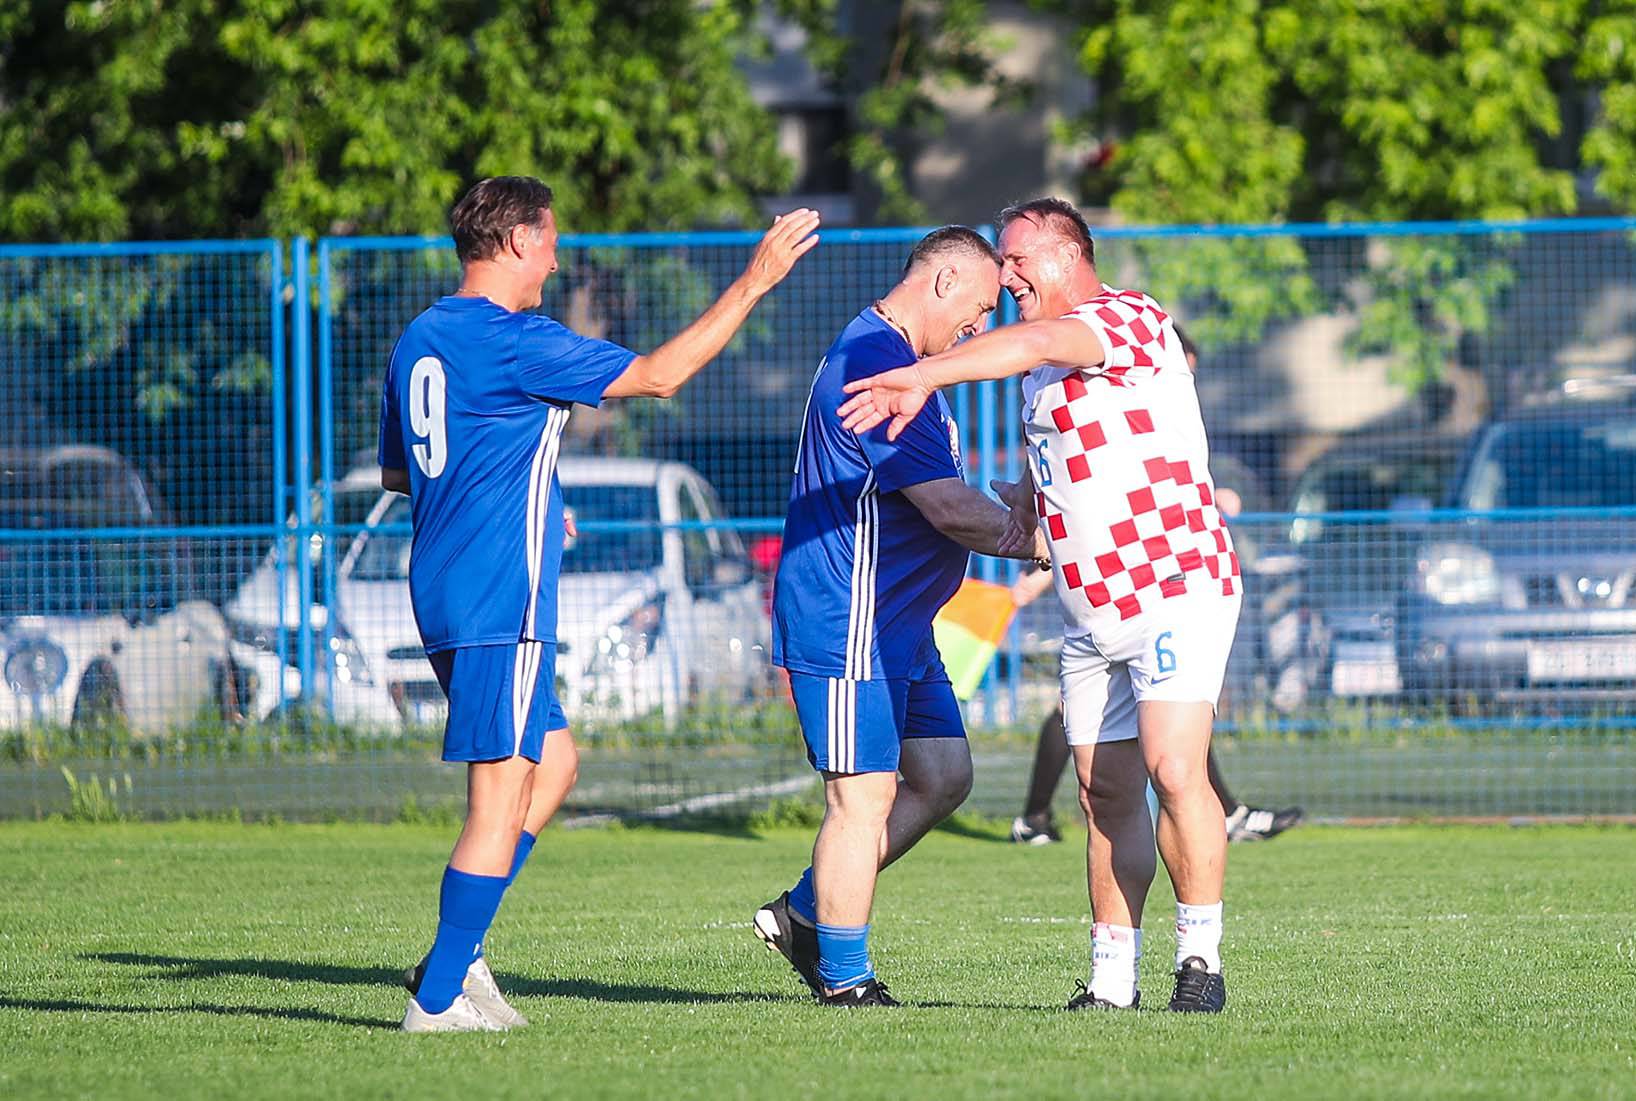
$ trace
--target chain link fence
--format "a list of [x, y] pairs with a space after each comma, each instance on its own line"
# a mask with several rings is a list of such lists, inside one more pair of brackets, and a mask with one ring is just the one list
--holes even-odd
[[[1212, 471], [1244, 562], [1246, 599], [1216, 740], [1228, 778], [1246, 799], [1302, 803], [1317, 817], [1636, 815], [1636, 385], [1636, 222], [1582, 220], [1531, 224], [1101, 230], [1098, 267], [1109, 284], [1144, 288], [1170, 309], [1199, 348], [1198, 387], [1212, 441]], [[410, 816], [459, 799], [460, 770], [437, 763], [443, 703], [408, 606], [408, 500], [381, 491], [373, 454], [384, 365], [403, 326], [459, 278], [447, 240], [334, 238], [318, 241], [0, 248], [0, 386], [4, 386], [0, 607], [0, 815], [30, 816], [104, 804], [134, 815]], [[824, 350], [850, 317], [890, 288], [919, 229], [830, 231], [721, 358], [674, 400], [613, 402], [573, 414], [560, 474], [579, 532], [563, 562], [558, 687], [584, 752], [573, 812], [683, 814], [807, 795], [813, 788], [782, 677], [768, 662], [770, 584], [807, 386]], [[696, 316], [749, 259], [753, 233], [566, 238], [542, 308], [576, 330], [648, 350]], [[967, 712], [978, 763], [977, 810], [1010, 814], [1020, 805], [1035, 729], [1055, 705], [1060, 615], [1049, 596], [1019, 609]], [[952, 396], [972, 482], [1015, 477], [1022, 460], [1017, 382], [967, 386]], [[1013, 563], [974, 559], [973, 577], [1008, 584]]]

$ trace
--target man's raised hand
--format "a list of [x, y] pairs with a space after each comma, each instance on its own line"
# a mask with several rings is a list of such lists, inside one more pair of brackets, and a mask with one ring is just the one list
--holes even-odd
[[851, 382], [843, 388], [852, 396], [838, 409], [845, 428], [861, 434], [890, 419], [888, 439], [895, 440], [919, 412], [931, 396], [932, 388], [926, 382], [918, 365], [910, 365]]
[[776, 217], [758, 244], [744, 272], [744, 277], [758, 295], [769, 292], [788, 275], [797, 260], [818, 244], [820, 238], [814, 233], [820, 222], [819, 213], [804, 207]]

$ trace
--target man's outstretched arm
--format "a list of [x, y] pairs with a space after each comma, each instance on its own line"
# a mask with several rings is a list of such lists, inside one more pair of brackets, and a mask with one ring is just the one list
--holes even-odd
[[914, 364], [848, 383], [845, 388], [852, 396], [839, 408], [845, 427], [859, 433], [891, 419], [888, 436], [894, 440], [937, 389], [965, 382], [1011, 377], [1040, 366], [1089, 367], [1102, 364], [1106, 354], [1100, 340], [1088, 325], [1074, 319], [1062, 318], [1009, 325], [983, 333], [949, 350]]
[[804, 208], [779, 216], [763, 237], [745, 270], [699, 318], [652, 352], [636, 357], [604, 392], [604, 397], [647, 396], [669, 398], [725, 348], [760, 300], [788, 275], [795, 262], [817, 244], [818, 213]]
[[932, 480], [903, 488], [901, 492], [939, 533], [970, 550], [985, 555], [1030, 559], [1043, 557], [1046, 552], [1042, 538], [1035, 537], [1021, 545], [1007, 545], [1006, 536], [1013, 528], [1009, 511], [956, 477]]

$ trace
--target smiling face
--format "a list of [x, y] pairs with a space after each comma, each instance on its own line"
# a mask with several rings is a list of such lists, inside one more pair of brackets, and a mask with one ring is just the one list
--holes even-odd
[[933, 302], [926, 315], [927, 324], [925, 354], [930, 355], [946, 351], [959, 341], [981, 330], [997, 304], [1000, 284], [999, 268], [987, 257], [966, 253], [954, 253], [940, 264], [931, 286]]
[[1001, 282], [1015, 299], [1021, 319], [1027, 321], [1062, 316], [1079, 303], [1073, 301], [1072, 287], [1080, 258], [1078, 248], [1041, 222], [1029, 217], [1017, 217], [1006, 226], [1000, 237], [999, 250], [1002, 259]]
[[557, 248], [559, 236], [554, 214], [548, 207], [536, 226], [519, 225], [512, 229], [511, 250], [515, 258], [518, 277], [530, 289], [532, 301], [528, 303], [528, 307], [537, 307], [542, 303], [543, 285], [547, 278], [558, 270]]

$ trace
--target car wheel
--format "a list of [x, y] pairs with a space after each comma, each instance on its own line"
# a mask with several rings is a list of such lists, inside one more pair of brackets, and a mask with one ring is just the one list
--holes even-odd
[[100, 728], [124, 725], [126, 721], [126, 711], [122, 693], [117, 676], [111, 665], [104, 661], [92, 662], [82, 679], [71, 717], [71, 726], [77, 729]]

